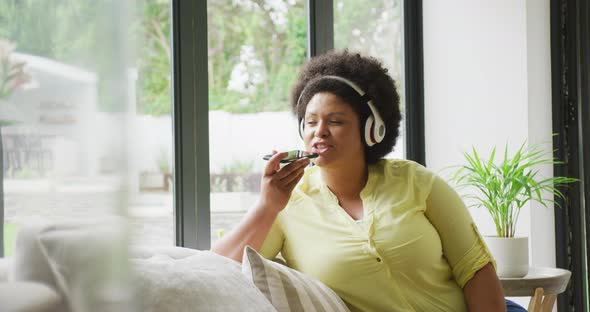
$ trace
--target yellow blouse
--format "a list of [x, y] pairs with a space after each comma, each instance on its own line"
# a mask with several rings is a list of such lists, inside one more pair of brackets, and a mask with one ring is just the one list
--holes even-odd
[[260, 251], [263, 256], [272, 260], [280, 251], [288, 266], [320, 280], [339, 294], [352, 311], [449, 311], [458, 312], [467, 310], [462, 288], [475, 272], [493, 260], [474, 224], [467, 209], [457, 193], [440, 178], [417, 163], [405, 160], [380, 160], [377, 164], [369, 166], [369, 175], [367, 183], [360, 195], [363, 202], [364, 215], [362, 221], [355, 221], [339, 206], [337, 198], [324, 183], [317, 167], [307, 168], [302, 180], [295, 189], [287, 206], [278, 216]]

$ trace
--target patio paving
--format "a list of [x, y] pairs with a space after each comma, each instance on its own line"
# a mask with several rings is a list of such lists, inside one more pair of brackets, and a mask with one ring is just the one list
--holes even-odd
[[[57, 221], [75, 218], [83, 218], [107, 214], [128, 214], [131, 228], [131, 236], [133, 244], [154, 246], [159, 245], [174, 245], [174, 216], [171, 193], [163, 192], [138, 193], [127, 205], [127, 211], [123, 211], [124, 193], [115, 187], [104, 185], [107, 180], [98, 182], [86, 180], [70, 181], [72, 183], [60, 184], [46, 180], [18, 181], [5, 180], [5, 222], [17, 226], [35, 221]], [[248, 205], [256, 198], [256, 194], [246, 194], [239, 195], [228, 193], [212, 193], [211, 232], [212, 242], [216, 241], [220, 231], [227, 232], [239, 223], [246, 211], [243, 205]], [[245, 198], [245, 203], [237, 205], [231, 203]]]

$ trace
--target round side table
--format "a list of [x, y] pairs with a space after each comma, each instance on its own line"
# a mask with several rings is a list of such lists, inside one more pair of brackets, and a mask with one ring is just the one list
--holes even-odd
[[503, 289], [506, 296], [523, 297], [531, 296], [531, 300], [528, 307], [528, 312], [548, 312], [552, 311], [557, 295], [565, 291], [572, 273], [568, 270], [557, 268], [552, 268], [530, 267], [527, 275], [521, 278], [500, 278]]

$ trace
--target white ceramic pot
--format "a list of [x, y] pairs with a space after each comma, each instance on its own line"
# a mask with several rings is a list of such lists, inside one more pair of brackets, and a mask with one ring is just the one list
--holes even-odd
[[485, 236], [484, 239], [492, 255], [496, 261], [498, 276], [504, 278], [519, 278], [525, 276], [528, 272], [529, 267], [528, 250], [528, 237], [522, 237], [506, 238], [494, 236]]

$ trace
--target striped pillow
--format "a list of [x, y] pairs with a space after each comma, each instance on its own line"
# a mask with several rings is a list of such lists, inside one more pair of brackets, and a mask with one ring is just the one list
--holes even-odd
[[247, 246], [244, 251], [242, 266], [242, 271], [266, 297], [277, 310], [279, 312], [306, 312], [311, 311], [324, 312], [340, 311], [349, 312], [349, 310], [339, 296], [324, 284], [317, 280], [295, 270], [275, 262], [266, 259], [259, 254], [252, 248]]

